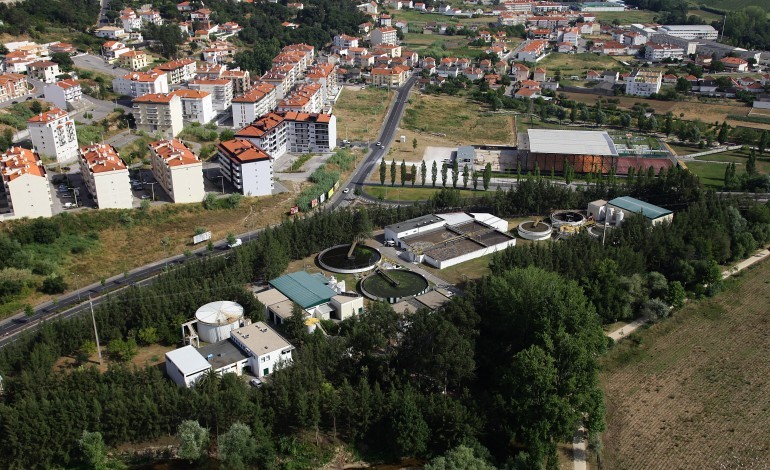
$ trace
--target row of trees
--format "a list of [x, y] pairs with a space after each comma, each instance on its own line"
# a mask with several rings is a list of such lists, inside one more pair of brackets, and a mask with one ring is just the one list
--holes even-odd
[[[451, 171], [452, 188], [458, 189], [458, 179], [462, 176], [462, 188], [467, 189], [470, 180], [474, 190], [478, 189], [479, 177], [485, 191], [489, 189], [492, 173], [491, 164], [487, 163], [483, 171], [477, 171], [467, 164], [461, 169], [456, 158], [451, 165], [441, 164], [441, 187], [446, 188], [450, 169]], [[427, 163], [423, 160], [419, 169], [419, 175], [417, 165], [413, 163], [408, 170], [405, 160], [401, 162], [399, 171], [396, 161], [392, 160], [390, 166], [390, 186], [395, 186], [397, 175], [400, 175], [400, 185], [405, 186], [410, 180], [413, 187], [419, 178], [421, 186], [425, 186], [428, 175]], [[439, 171], [439, 164], [434, 160], [431, 167], [430, 174], [431, 186], [435, 188]], [[379, 172], [380, 184], [384, 185], [388, 171], [388, 166], [384, 158], [380, 164]]]

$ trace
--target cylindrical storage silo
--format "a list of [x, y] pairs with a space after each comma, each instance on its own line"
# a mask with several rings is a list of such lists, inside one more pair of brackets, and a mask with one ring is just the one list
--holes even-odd
[[615, 218], [615, 224], [616, 226], [620, 226], [623, 220], [624, 216], [624, 212], [619, 210]]
[[317, 326], [320, 322], [321, 321], [317, 318], [312, 317], [307, 319], [306, 319], [304, 323], [306, 327], [307, 331], [307, 333], [311, 334], [316, 330]]
[[208, 343], [214, 343], [229, 338], [231, 331], [240, 327], [243, 319], [244, 311], [243, 307], [238, 303], [230, 301], [215, 301], [207, 304], [199, 308], [196, 312], [198, 332], [200, 339]]

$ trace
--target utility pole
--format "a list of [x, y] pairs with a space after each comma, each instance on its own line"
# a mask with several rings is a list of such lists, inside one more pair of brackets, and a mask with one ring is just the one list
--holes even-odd
[[222, 190], [221, 190], [223, 195], [225, 194], [224, 177], [225, 176], [221, 176], [217, 177], [220, 178]]
[[155, 201], [154, 186], [156, 184], [158, 184], [158, 182], [153, 182], [149, 183], [146, 183], [151, 185], [152, 199], [154, 201]]
[[80, 290], [79, 275], [74, 273], [70, 273], [74, 276], [75, 276], [76, 282], [78, 301], [79, 304], [81, 299], [80, 294]]
[[89, 292], [89, 305], [91, 313], [94, 330], [96, 344], [99, 360], [100, 367], [103, 365], [103, 361], [98, 334], [93, 307], [92, 300]]

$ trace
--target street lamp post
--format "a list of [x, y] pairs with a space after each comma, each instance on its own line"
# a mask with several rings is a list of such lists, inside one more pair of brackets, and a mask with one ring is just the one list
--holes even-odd
[[221, 175], [217, 177], [220, 178], [222, 190], [221, 189], [223, 196], [225, 193], [224, 178], [225, 177]]
[[76, 291], [78, 299], [78, 302], [79, 304], [81, 299], [80, 294], [80, 290], [79, 275], [73, 272], [70, 273], [74, 276], [75, 276], [76, 282], [76, 286], [77, 290]]

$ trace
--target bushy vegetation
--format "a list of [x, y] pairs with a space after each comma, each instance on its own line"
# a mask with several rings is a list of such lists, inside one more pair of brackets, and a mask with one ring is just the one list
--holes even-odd
[[86, 30], [96, 23], [100, 2], [96, 0], [59, 0], [55, 3], [44, 0], [26, 0], [22, 2], [9, 4], [0, 4], [0, 19], [3, 23], [0, 31], [13, 35], [20, 35], [26, 33], [45, 33], [50, 26], [61, 26], [82, 31]]

